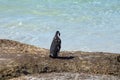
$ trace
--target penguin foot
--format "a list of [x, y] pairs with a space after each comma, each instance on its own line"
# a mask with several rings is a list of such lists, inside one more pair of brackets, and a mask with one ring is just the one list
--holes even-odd
[[55, 56], [49, 55], [50, 58], [58, 58]]

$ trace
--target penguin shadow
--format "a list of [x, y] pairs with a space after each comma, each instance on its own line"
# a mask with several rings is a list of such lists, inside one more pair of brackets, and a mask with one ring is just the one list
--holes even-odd
[[62, 59], [69, 60], [74, 58], [74, 56], [63, 57], [59, 56], [58, 55], [57, 59]]
[[120, 62], [120, 55], [118, 56], [117, 57], [117, 62]]
[[68, 56], [62, 57], [64, 56], [59, 56], [57, 57], [52, 57], [50, 58], [56, 59], [67, 60], [73, 59], [75, 57], [73, 56]]

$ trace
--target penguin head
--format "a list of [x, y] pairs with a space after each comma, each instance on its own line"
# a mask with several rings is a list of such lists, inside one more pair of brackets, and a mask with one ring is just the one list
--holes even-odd
[[60, 32], [58, 31], [56, 31], [56, 36], [60, 36]]

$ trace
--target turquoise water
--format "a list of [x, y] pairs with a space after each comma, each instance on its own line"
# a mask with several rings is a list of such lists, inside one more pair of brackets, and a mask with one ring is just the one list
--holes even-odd
[[62, 46], [62, 50], [73, 50], [92, 51], [96, 51], [111, 52], [120, 53], [120, 0], [0, 0], [0, 38], [10, 39], [15, 40], [26, 43], [38, 46], [49, 49], [52, 39], [57, 29], [61, 32]]

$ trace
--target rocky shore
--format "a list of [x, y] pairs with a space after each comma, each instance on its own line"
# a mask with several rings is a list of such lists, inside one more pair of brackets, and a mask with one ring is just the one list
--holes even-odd
[[[61, 75], [65, 76], [65, 78], [66, 79], [59, 79], [62, 80], [73, 80], [71, 79], [73, 78], [67, 79], [66, 77], [74, 77], [73, 79], [75, 79], [74, 75], [75, 76], [78, 75], [77, 79], [75, 80], [83, 80], [88, 79], [86, 80], [91, 80], [96, 79], [93, 77], [97, 76], [99, 80], [99, 78], [104, 80], [105, 77], [105, 80], [119, 80], [120, 78], [120, 54], [111, 53], [97, 52], [90, 52], [74, 51], [76, 52], [68, 51], [60, 51], [62, 52], [58, 55], [61, 57], [53, 59], [48, 57], [49, 53], [49, 50], [42, 48], [36, 47], [31, 45], [25, 44], [15, 41], [3, 39], [1, 39], [0, 42], [0, 80], [8, 80], [6, 79], [16, 80], [54, 80], [50, 78], [49, 77], [50, 76], [54, 73], [54, 77], [55, 75], [57, 78], [61, 77]], [[41, 74], [46, 79], [40, 79], [41, 77], [40, 78]], [[37, 79], [31, 79], [30, 76], [35, 77], [37, 77]], [[104, 76], [102, 79], [101, 76]], [[46, 77], [48, 76], [48, 79]], [[89, 77], [92, 76], [92, 78]]]

